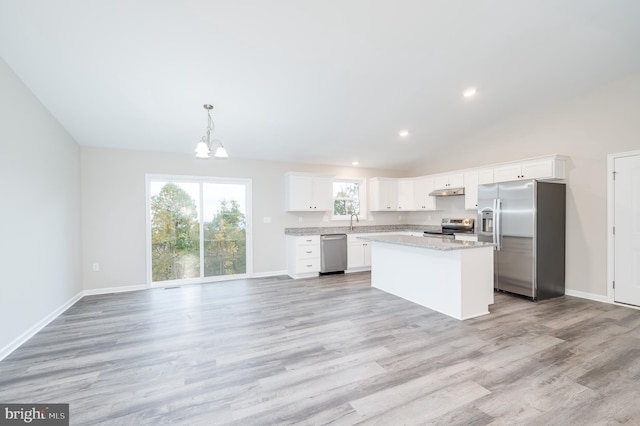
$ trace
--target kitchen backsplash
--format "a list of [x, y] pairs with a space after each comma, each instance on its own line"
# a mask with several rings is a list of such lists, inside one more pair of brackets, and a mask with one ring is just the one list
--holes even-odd
[[[444, 197], [436, 199], [436, 211], [400, 212], [401, 211], [387, 212], [368, 212], [366, 219], [360, 218], [358, 225], [387, 225], [406, 224], [429, 225], [439, 225], [442, 218], [475, 218], [476, 214], [473, 210], [464, 210], [464, 196], [454, 196], [452, 197]], [[349, 224], [349, 220], [341, 220], [339, 221], [330, 219], [330, 212], [324, 213], [320, 212], [316, 213], [306, 212], [300, 213], [294, 212], [290, 212], [287, 227], [313, 227], [346, 226]]]

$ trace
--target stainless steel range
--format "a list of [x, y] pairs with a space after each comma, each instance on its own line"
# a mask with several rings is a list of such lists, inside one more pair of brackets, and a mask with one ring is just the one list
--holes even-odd
[[444, 218], [442, 220], [440, 229], [435, 229], [422, 232], [425, 237], [437, 237], [454, 238], [454, 234], [474, 234], [474, 219], [466, 218], [462, 219]]

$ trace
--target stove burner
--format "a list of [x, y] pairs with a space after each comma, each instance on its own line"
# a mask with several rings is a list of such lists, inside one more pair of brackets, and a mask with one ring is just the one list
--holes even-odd
[[424, 231], [423, 234], [425, 237], [432, 236], [440, 236], [453, 237], [453, 234], [457, 233], [472, 234], [474, 233], [474, 219], [457, 219], [443, 218], [441, 224], [441, 230], [434, 230]]

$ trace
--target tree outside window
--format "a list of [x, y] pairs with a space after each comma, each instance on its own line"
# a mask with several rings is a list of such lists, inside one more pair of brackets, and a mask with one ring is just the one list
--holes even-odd
[[358, 215], [361, 213], [360, 206], [360, 191], [361, 187], [360, 182], [356, 181], [340, 180], [335, 180], [333, 184], [333, 193], [334, 203], [333, 216], [337, 219], [348, 219], [353, 213]]
[[[243, 274], [247, 274], [247, 219], [245, 215], [245, 204], [246, 188], [244, 184], [202, 182], [198, 180], [177, 182], [153, 180], [151, 184], [150, 210], [151, 258], [151, 282], [157, 282]], [[199, 205], [200, 199], [204, 205]]]

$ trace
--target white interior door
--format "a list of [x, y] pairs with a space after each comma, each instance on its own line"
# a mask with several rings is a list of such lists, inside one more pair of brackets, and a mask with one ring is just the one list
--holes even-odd
[[640, 306], [640, 155], [615, 158], [614, 163], [615, 178], [614, 183], [614, 224], [616, 232], [614, 238], [614, 279], [615, 283], [614, 296], [616, 302]]

